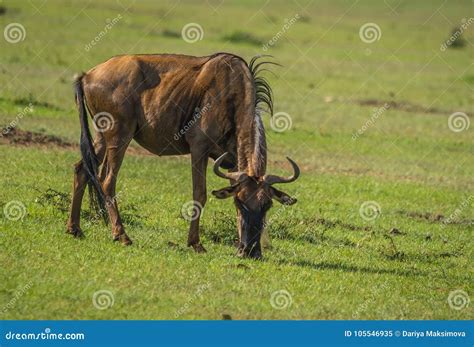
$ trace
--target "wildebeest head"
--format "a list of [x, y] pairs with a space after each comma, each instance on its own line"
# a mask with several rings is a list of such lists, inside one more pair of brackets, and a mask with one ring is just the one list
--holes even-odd
[[220, 165], [227, 153], [225, 153], [217, 159], [214, 165], [214, 172], [220, 177], [232, 180], [232, 185], [212, 192], [213, 195], [219, 199], [224, 199], [233, 196], [238, 213], [239, 233], [240, 238], [239, 253], [240, 256], [248, 256], [252, 258], [261, 258], [260, 236], [265, 226], [265, 217], [272, 204], [273, 199], [285, 205], [293, 205], [297, 200], [272, 186], [277, 183], [289, 183], [294, 181], [300, 176], [300, 171], [297, 165], [294, 161], [287, 157], [294, 170], [293, 176], [287, 177], [283, 177], [271, 175], [265, 175], [260, 177], [250, 176], [243, 172], [236, 172], [224, 173], [219, 170]]

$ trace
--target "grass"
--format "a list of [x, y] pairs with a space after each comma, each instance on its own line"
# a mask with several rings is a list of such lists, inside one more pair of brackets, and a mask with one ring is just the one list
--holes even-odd
[[223, 41], [227, 42], [236, 43], [247, 43], [251, 45], [261, 46], [265, 43], [260, 39], [249, 33], [241, 31], [236, 31], [232, 33], [227, 35], [223, 36]]
[[[76, 240], [64, 234], [72, 181], [72, 164], [79, 159], [78, 149], [41, 145], [12, 145], [0, 140], [0, 208], [16, 200], [25, 206], [23, 218], [15, 221], [0, 213], [0, 319], [221, 319], [227, 314], [233, 319], [473, 319], [472, 307], [455, 310], [448, 305], [448, 295], [456, 289], [473, 294], [472, 269], [473, 193], [472, 128], [456, 133], [448, 129], [448, 116], [456, 111], [472, 115], [472, 30], [465, 31], [466, 48], [439, 50], [440, 46], [468, 12], [471, 2], [420, 1], [395, 4], [376, 1], [360, 1], [354, 6], [344, 1], [307, 2], [305, 11], [295, 3], [236, 1], [198, 5], [188, 2], [138, 2], [126, 11], [127, 1], [34, 3], [40, 12], [27, 2], [4, 1], [5, 13], [0, 16], [0, 28], [14, 21], [25, 26], [26, 39], [15, 45], [0, 39], [0, 126], [14, 122], [18, 128], [62, 137], [65, 141], [77, 143], [80, 128], [72, 96], [71, 80], [74, 73], [88, 69], [114, 54], [170, 52], [203, 55], [226, 50], [246, 57], [269, 52], [285, 67], [273, 69], [277, 76], [268, 75], [275, 93], [275, 111], [290, 114], [293, 127], [281, 133], [272, 130], [266, 118], [269, 147], [269, 170], [279, 174], [287, 172], [286, 154], [298, 162], [303, 170], [300, 180], [283, 188], [299, 202], [288, 209], [275, 204], [268, 217], [273, 248], [265, 251], [263, 262], [237, 259], [233, 245], [236, 233], [233, 203], [209, 198], [202, 220], [202, 235], [208, 254], [195, 254], [185, 246], [188, 224], [180, 215], [181, 205], [192, 199], [189, 157], [155, 157], [134, 153], [127, 155], [118, 181], [119, 205], [134, 246], [126, 248], [112, 242], [109, 228], [98, 222], [88, 221], [87, 202], [83, 212], [84, 240]], [[368, 22], [376, 22], [382, 30], [381, 39], [370, 45], [359, 40], [359, 27]], [[191, 45], [179, 37], [184, 24], [198, 22], [204, 29], [204, 38]], [[270, 41], [297, 12], [303, 20], [297, 21], [265, 52], [247, 37]], [[114, 305], [101, 311], [93, 305], [93, 294], [103, 290], [112, 292]], [[359, 208], [366, 201], [376, 201], [381, 215], [370, 221], [361, 218]], [[119, 13], [123, 18], [87, 52], [84, 47]], [[288, 291], [292, 305], [276, 310], [270, 303], [273, 294]], [[386, 101], [390, 104], [359, 137], [352, 139]], [[224, 187], [225, 182], [208, 172], [208, 190]], [[250, 34], [241, 40], [222, 40], [228, 32]], [[22, 112], [31, 102], [33, 111]]]

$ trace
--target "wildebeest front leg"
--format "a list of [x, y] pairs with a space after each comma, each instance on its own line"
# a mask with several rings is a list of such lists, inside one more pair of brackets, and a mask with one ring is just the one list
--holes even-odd
[[202, 252], [207, 252], [200, 242], [199, 229], [200, 218], [202, 210], [206, 203], [207, 198], [206, 187], [206, 172], [208, 160], [208, 155], [199, 151], [191, 152], [192, 170], [193, 194], [194, 206], [194, 210], [198, 213], [194, 214], [192, 219], [191, 219], [188, 237], [188, 246], [191, 246], [196, 252], [200, 253]]

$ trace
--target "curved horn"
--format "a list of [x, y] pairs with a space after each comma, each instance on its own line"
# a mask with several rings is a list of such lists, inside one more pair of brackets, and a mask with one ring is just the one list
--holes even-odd
[[292, 166], [294, 172], [292, 176], [288, 177], [287, 178], [273, 175], [265, 175], [264, 179], [263, 179], [266, 183], [270, 185], [278, 183], [290, 183], [296, 180], [300, 175], [300, 170], [298, 166], [293, 160], [288, 157], [286, 157]]
[[237, 181], [239, 181], [239, 179], [242, 175], [244, 173], [240, 172], [235, 172], [225, 173], [220, 171], [219, 169], [221, 164], [228, 152], [226, 152], [217, 158], [214, 164], [213, 170], [216, 175], [220, 177], [225, 179], [229, 179]]

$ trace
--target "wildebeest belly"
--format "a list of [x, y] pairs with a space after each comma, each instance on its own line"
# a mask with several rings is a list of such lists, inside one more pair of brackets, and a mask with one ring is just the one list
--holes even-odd
[[161, 124], [151, 125], [146, 124], [141, 128], [139, 128], [134, 138], [140, 145], [149, 151], [157, 155], [176, 155], [189, 154], [190, 152], [189, 144], [185, 141], [184, 137], [174, 139], [174, 134], [164, 132]]
[[189, 121], [193, 113], [193, 107], [196, 102], [188, 95], [191, 93], [188, 85], [188, 90], [183, 90], [178, 94], [176, 94], [176, 87], [164, 89], [167, 86], [161, 85], [151, 90], [144, 91], [141, 97], [142, 113], [139, 118], [135, 139], [139, 144], [153, 153], [160, 155], [173, 155], [188, 154], [190, 149], [185, 137]]

